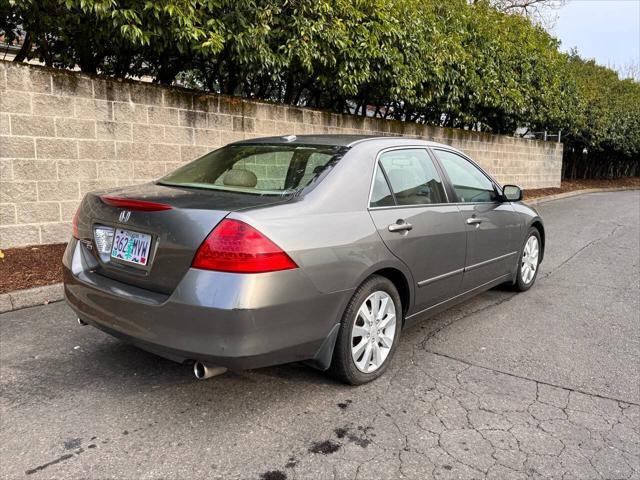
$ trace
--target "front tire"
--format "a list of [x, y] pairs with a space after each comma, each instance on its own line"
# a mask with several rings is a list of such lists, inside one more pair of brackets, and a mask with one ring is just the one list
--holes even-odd
[[346, 383], [353, 385], [358, 385], [372, 381], [382, 375], [387, 369], [399, 341], [402, 324], [402, 306], [399, 294], [393, 283], [385, 277], [374, 275], [366, 280], [355, 292], [344, 313], [334, 351], [329, 373]]
[[517, 291], [522, 292], [527, 290], [532, 287], [536, 280], [539, 269], [542, 244], [539, 231], [535, 228], [531, 227], [528, 232], [521, 251], [518, 265], [517, 276], [514, 286]]

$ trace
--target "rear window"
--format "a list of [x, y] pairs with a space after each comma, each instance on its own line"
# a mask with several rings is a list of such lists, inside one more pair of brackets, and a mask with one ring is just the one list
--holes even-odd
[[159, 180], [160, 184], [185, 187], [213, 189], [264, 195], [283, 195], [297, 192], [314, 183], [322, 173], [332, 167], [346, 152], [346, 147], [319, 145], [251, 144], [227, 146], [212, 152], [180, 168]]

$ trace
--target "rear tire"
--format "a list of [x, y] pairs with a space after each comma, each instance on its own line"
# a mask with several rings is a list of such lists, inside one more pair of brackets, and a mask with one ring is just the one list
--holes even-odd
[[514, 288], [517, 292], [524, 292], [531, 288], [535, 282], [538, 274], [542, 249], [541, 237], [539, 232], [535, 227], [531, 227], [528, 232], [519, 255], [518, 266]]
[[401, 299], [393, 283], [385, 277], [374, 275], [366, 280], [355, 292], [344, 313], [333, 353], [332, 362], [328, 372], [337, 379], [352, 385], [358, 385], [369, 382], [379, 377], [386, 371], [398, 344], [403, 321]]

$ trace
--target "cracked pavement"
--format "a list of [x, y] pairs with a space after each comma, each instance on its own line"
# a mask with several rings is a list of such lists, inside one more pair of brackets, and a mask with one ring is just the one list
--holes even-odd
[[189, 369], [128, 346], [91, 327], [79, 327], [63, 302], [0, 315], [0, 477], [5, 478], [170, 478], [325, 479], [468, 478], [640, 479], [640, 191], [584, 195], [541, 205], [547, 229], [547, 251], [536, 286], [522, 295], [496, 288], [403, 332], [400, 347], [387, 374], [377, 381], [361, 387], [346, 387], [309, 368], [298, 364], [223, 375], [200, 383], [194, 380]]

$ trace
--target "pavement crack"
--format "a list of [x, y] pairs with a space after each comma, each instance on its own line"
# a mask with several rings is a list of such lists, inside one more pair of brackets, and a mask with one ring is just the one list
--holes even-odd
[[74, 453], [65, 454], [51, 461], [31, 469], [26, 470], [24, 474], [29, 475], [36, 473], [45, 469], [49, 467], [65, 461], [70, 459], [77, 455], [78, 455], [84, 451], [83, 449], [80, 449]]
[[594, 397], [617, 402], [621, 402], [640, 407], [640, 403], [635, 403], [630, 401], [595, 393], [556, 384], [526, 376], [520, 375], [514, 373], [477, 364], [464, 359], [459, 358], [446, 354], [426, 349], [425, 352], [459, 362], [469, 366], [506, 375], [511, 377], [534, 382], [540, 384], [586, 395]]
[[624, 227], [626, 225], [617, 224], [612, 231], [605, 235], [596, 239], [592, 240], [579, 249], [562, 262], [555, 268], [551, 271], [547, 272], [543, 275], [540, 277], [544, 279], [548, 278], [560, 270], [582, 252], [588, 248], [614, 235], [619, 229]]
[[472, 316], [503, 304], [511, 300], [517, 296], [517, 294], [513, 293], [503, 297], [502, 297], [486, 305], [484, 305], [477, 309], [472, 311], [463, 313], [450, 321], [440, 326], [426, 335], [419, 343], [420, 347], [424, 349], [427, 343], [445, 329], [461, 320], [466, 319]]

